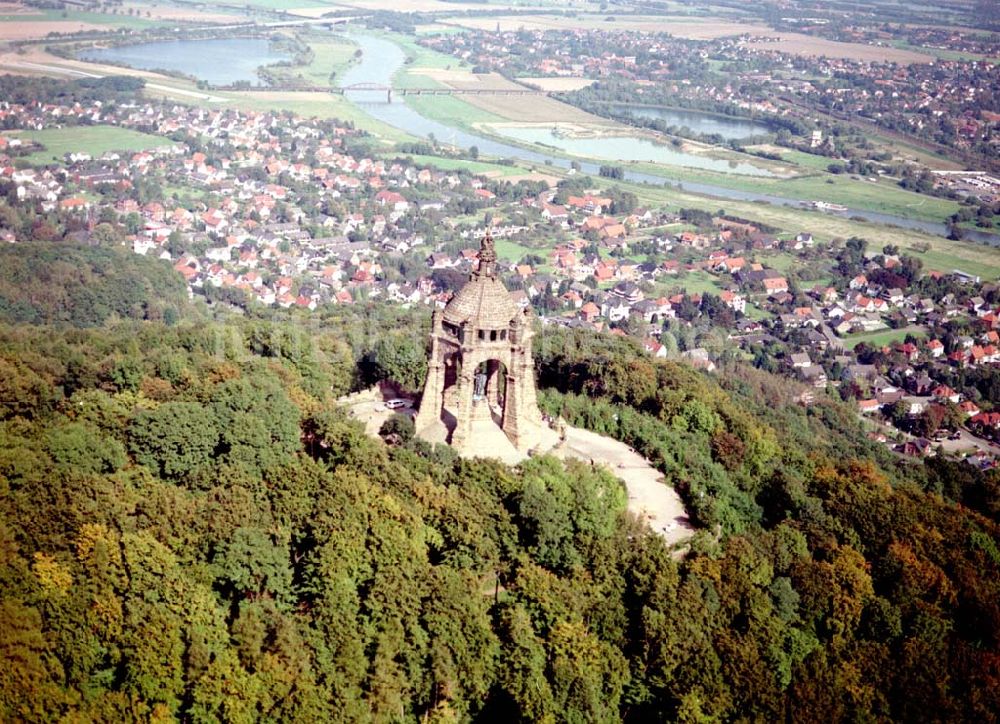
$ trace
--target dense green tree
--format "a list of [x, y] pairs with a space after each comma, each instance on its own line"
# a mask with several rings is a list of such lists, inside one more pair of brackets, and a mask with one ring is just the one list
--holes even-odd
[[203, 470], [211, 464], [220, 442], [220, 429], [218, 417], [210, 410], [197, 403], [185, 402], [168, 402], [153, 410], [142, 410], [131, 420], [128, 431], [130, 451], [137, 461], [169, 479], [181, 480], [192, 474]]
[[362, 371], [368, 383], [380, 380], [391, 380], [398, 383], [408, 390], [417, 392], [421, 387], [426, 376], [426, 350], [423, 342], [417, 342], [410, 338], [396, 335], [387, 335], [379, 338], [371, 352], [366, 355], [362, 362]]
[[67, 470], [86, 474], [113, 473], [125, 464], [125, 448], [118, 440], [102, 436], [100, 430], [80, 421], [53, 428], [47, 431], [49, 453], [56, 464]]
[[[698, 530], [682, 552], [667, 550], [659, 536], [626, 512], [626, 493], [613, 471], [540, 455], [512, 468], [494, 460], [465, 460], [416, 438], [388, 446], [332, 402], [331, 386], [363, 384], [363, 372], [350, 361], [364, 356], [372, 320], [365, 309], [331, 310], [327, 330], [311, 338], [293, 321], [234, 320], [223, 324], [184, 318], [175, 325], [124, 320], [98, 329], [0, 326], [0, 404], [0, 718], [97, 720], [514, 721], [916, 719], [931, 710], [950, 720], [992, 721], [1000, 705], [994, 662], [1000, 647], [1000, 475], [944, 458], [903, 465], [867, 437], [852, 407], [830, 398], [803, 408], [783, 378], [737, 363], [724, 363], [723, 374], [709, 377], [675, 361], [652, 361], [628, 339], [553, 331], [538, 352], [539, 401], [547, 412], [628, 444], [651, 460], [681, 495]], [[114, 366], [125, 359], [129, 367], [116, 383]]]
[[8, 321], [40, 323], [65, 322], [82, 327], [101, 325], [111, 317], [149, 319], [154, 309], [189, 310], [187, 293], [182, 279], [164, 261], [133, 254], [117, 246], [90, 247], [59, 243], [36, 244], [0, 247], [0, 318]]
[[220, 544], [213, 560], [221, 579], [239, 595], [255, 599], [261, 597], [274, 598], [277, 602], [286, 604], [291, 600], [292, 572], [287, 541], [275, 541], [274, 535], [256, 528], [238, 527], [230, 539]]
[[261, 376], [252, 380], [240, 379], [229, 380], [218, 386], [214, 392], [212, 406], [222, 432], [220, 453], [231, 462], [241, 464], [251, 470], [258, 471], [278, 464], [299, 448], [299, 411], [276, 382]]

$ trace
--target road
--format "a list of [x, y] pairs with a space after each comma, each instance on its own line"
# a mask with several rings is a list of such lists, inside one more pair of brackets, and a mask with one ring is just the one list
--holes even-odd
[[[1000, 456], [1000, 445], [973, 434], [963, 427], [960, 431], [960, 437], [956, 440], [946, 439], [939, 441], [932, 441], [934, 446], [940, 445], [947, 454], [968, 453], [974, 451], [982, 451], [994, 456]], [[873, 425], [879, 429], [891, 439], [895, 435], [901, 435], [904, 440], [915, 440], [916, 436], [895, 427], [887, 422], [882, 422], [859, 414], [859, 418], [866, 424]]]

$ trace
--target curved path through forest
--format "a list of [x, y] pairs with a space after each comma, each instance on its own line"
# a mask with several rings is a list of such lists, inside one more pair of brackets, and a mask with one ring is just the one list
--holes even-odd
[[[573, 458], [589, 463], [604, 465], [625, 484], [627, 495], [627, 510], [637, 518], [648, 523], [652, 530], [663, 538], [668, 546], [682, 543], [692, 536], [694, 531], [678, 493], [663, 481], [663, 476], [652, 464], [624, 443], [584, 429], [567, 426], [565, 439], [548, 453], [562, 459]], [[367, 435], [377, 437], [382, 424], [397, 411], [386, 409], [385, 400], [397, 395], [394, 391], [380, 391], [374, 388], [341, 398], [339, 402], [347, 406], [352, 416], [364, 423]], [[484, 428], [477, 433], [481, 438], [486, 434], [496, 434], [485, 447], [495, 453], [488, 457], [495, 457], [512, 466], [528, 457], [514, 448], [496, 425], [488, 425], [494, 428], [492, 432]], [[416, 409], [409, 404], [398, 412], [414, 415]]]
[[554, 450], [553, 454], [563, 458], [572, 457], [588, 462], [606, 464], [613, 474], [625, 483], [628, 496], [628, 510], [638, 518], [645, 520], [655, 533], [659, 534], [670, 545], [681, 543], [691, 537], [694, 531], [677, 492], [663, 481], [663, 475], [644, 458], [624, 443], [580, 428], [566, 427], [566, 441]]

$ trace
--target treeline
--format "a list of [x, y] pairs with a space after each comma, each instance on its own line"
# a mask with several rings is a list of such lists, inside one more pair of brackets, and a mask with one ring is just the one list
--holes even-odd
[[0, 247], [0, 321], [33, 324], [66, 323], [79, 327], [100, 326], [112, 318], [175, 321], [189, 306], [186, 288], [182, 278], [166, 262], [133, 254], [120, 248], [102, 247], [87, 247], [71, 244], [33, 242]]
[[[0, 97], [11, 104], [32, 105], [49, 103], [71, 105], [75, 103], [88, 104], [98, 100], [104, 103], [116, 101], [130, 102], [134, 100], [135, 93], [145, 85], [144, 79], [127, 76], [109, 76], [101, 78], [85, 78], [68, 81], [60, 79], [11, 75], [0, 75]], [[9, 114], [4, 118], [4, 128], [16, 127], [16, 116]]]
[[974, 471], [900, 465], [865, 438], [849, 408], [834, 402], [801, 407], [787, 381], [734, 363], [714, 380], [684, 365], [650, 360], [631, 341], [574, 332], [540, 335], [536, 359], [545, 407], [576, 423], [626, 440], [652, 459], [683, 493], [701, 529], [682, 561], [625, 513], [625, 490], [607, 471], [540, 456], [514, 469], [489, 461], [456, 460], [450, 449], [407, 438], [405, 426], [387, 426], [392, 445], [369, 437], [333, 400], [376, 379], [404, 375], [415, 353], [404, 317], [379, 319], [359, 304], [302, 323], [289, 311], [285, 321], [122, 323], [95, 330], [0, 326], [0, 672], [0, 718], [7, 720], [110, 720], [168, 718], [205, 721], [639, 721], [921, 719], [995, 721], [1000, 702], [996, 668], [1000, 622], [1000, 558], [996, 518], [951, 503], [951, 498], [996, 511], [996, 478]]

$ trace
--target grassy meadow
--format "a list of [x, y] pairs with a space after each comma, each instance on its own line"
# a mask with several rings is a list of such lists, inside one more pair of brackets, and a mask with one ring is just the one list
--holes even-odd
[[74, 152], [84, 152], [96, 157], [111, 151], [133, 152], [171, 145], [171, 141], [163, 137], [142, 133], [128, 129], [109, 126], [79, 126], [77, 127], [18, 132], [17, 136], [24, 139], [29, 139], [44, 146], [44, 148], [24, 157], [30, 164], [39, 165], [62, 161], [64, 154]]

